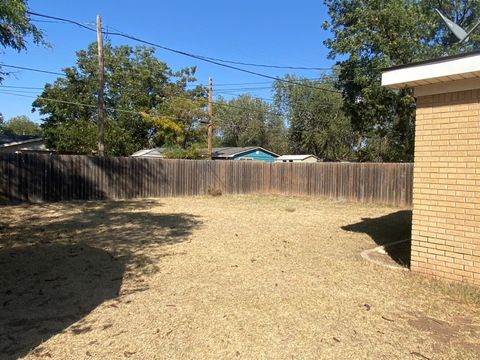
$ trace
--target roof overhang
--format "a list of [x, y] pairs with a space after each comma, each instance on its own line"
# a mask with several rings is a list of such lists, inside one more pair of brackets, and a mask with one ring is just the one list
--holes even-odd
[[385, 69], [382, 74], [382, 86], [394, 89], [414, 88], [416, 96], [421, 96], [444, 93], [467, 90], [471, 90], [480, 88], [480, 51], [476, 51], [470, 53], [436, 59], [423, 62], [406, 65]]
[[31, 145], [35, 143], [42, 143], [44, 139], [40, 138], [34, 138], [32, 139], [17, 141], [13, 141], [8, 143], [2, 144], [0, 144], [0, 148], [6, 148], [16, 146], [27, 145]]

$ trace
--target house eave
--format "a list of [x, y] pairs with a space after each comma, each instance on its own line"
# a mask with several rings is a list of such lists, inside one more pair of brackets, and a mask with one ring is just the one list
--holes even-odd
[[455, 82], [460, 82], [462, 89], [472, 87], [474, 82], [478, 83], [480, 76], [480, 51], [476, 51], [470, 53], [440, 58], [418, 63], [385, 69], [382, 74], [382, 86], [397, 90], [406, 88], [415, 89], [419, 89], [426, 86], [431, 92], [440, 91], [440, 88], [447, 83], [451, 84]]

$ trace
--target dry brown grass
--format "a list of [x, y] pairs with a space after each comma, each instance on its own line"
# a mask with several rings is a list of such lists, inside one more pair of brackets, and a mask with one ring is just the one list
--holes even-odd
[[362, 250], [405, 237], [409, 231], [409, 212], [392, 208], [270, 196], [224, 196], [114, 202], [72, 203], [0, 207], [0, 358], [11, 359], [19, 357], [65, 359], [259, 358], [394, 359], [474, 359], [480, 357], [480, 297], [478, 290], [434, 281], [406, 272], [393, 271], [368, 263], [359, 256]]

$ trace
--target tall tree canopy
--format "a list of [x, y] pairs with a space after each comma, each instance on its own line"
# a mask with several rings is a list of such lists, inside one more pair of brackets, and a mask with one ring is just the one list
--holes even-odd
[[[40, 43], [45, 44], [42, 33], [31, 21], [27, 13], [28, 9], [26, 0], [0, 0], [0, 45], [5, 48], [11, 48], [19, 52], [27, 49], [27, 38], [31, 37], [33, 43]], [[5, 74], [0, 65], [0, 83], [6, 73]]]
[[6, 131], [5, 132], [4, 121], [4, 117], [2, 113], [0, 113], [0, 135], [3, 135]]
[[287, 150], [286, 143], [285, 130], [282, 118], [279, 114], [275, 112], [271, 105], [260, 99], [252, 97], [248, 95], [242, 95], [228, 101], [222, 100], [218, 101], [214, 107], [215, 126], [217, 129], [217, 133], [223, 146], [260, 146], [278, 153], [283, 153]]
[[361, 160], [380, 161], [411, 161], [413, 156], [414, 116], [415, 102], [411, 92], [407, 90], [395, 92], [381, 87], [380, 79], [383, 68], [469, 50], [480, 44], [480, 37], [478, 33], [472, 35], [469, 44], [458, 45], [455, 38], [447, 29], [433, 9], [438, 8], [449, 17], [465, 28], [469, 28], [480, 17], [480, 2], [464, 0], [325, 0], [332, 21], [324, 23], [324, 28], [331, 31], [332, 37], [324, 43], [330, 48], [331, 59], [339, 58], [339, 87], [343, 93], [346, 114], [350, 117], [356, 140], [357, 155]]
[[[331, 79], [327, 78], [318, 81], [299, 79], [292, 76], [285, 77], [290, 83], [277, 81], [274, 85], [275, 91], [275, 102], [279, 110], [286, 114], [286, 118], [289, 125], [288, 137], [290, 151], [294, 153], [313, 154], [324, 160], [330, 161], [347, 160], [351, 158], [352, 139], [349, 119], [345, 115], [342, 109], [343, 104], [341, 95], [335, 89]], [[293, 82], [305, 85], [294, 85]]]
[[[140, 149], [153, 146], [161, 146], [175, 142], [185, 146], [195, 141], [202, 116], [204, 93], [202, 89], [186, 90], [187, 83], [194, 80], [195, 67], [185, 68], [175, 72], [164, 63], [155, 58], [153, 48], [123, 46], [113, 47], [109, 42], [104, 45], [105, 66], [106, 146], [106, 154], [120, 156], [129, 155]], [[44, 117], [42, 126], [48, 146], [63, 152], [86, 154], [95, 152], [97, 143], [96, 126], [98, 77], [97, 72], [97, 45], [93, 43], [85, 50], [77, 51], [77, 65], [63, 70], [66, 76], [58, 78], [53, 84], [47, 84], [43, 92], [32, 104]]]
[[4, 128], [5, 132], [14, 134], [19, 135], [41, 135], [41, 129], [38, 124], [32, 121], [25, 115], [20, 115], [22, 116], [17, 116], [10, 119], [4, 124]]

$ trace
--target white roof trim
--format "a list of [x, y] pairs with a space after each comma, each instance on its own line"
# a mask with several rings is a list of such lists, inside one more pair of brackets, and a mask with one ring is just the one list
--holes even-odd
[[43, 139], [41, 138], [35, 138], [31, 139], [18, 141], [2, 144], [0, 146], [4, 148], [9, 147], [21, 145], [26, 145], [32, 143], [39, 142], [43, 142]]
[[305, 154], [307, 155], [284, 155], [280, 156], [275, 160], [302, 160], [307, 159], [311, 157], [318, 159], [315, 155], [309, 154]]
[[[437, 84], [448, 83], [449, 88], [454, 81], [461, 81], [465, 79], [475, 79], [478, 84], [476, 88], [480, 88], [480, 52], [473, 54], [466, 54], [465, 57], [459, 57], [442, 59], [438, 59], [438, 62], [434, 62], [422, 63], [405, 67], [395, 68], [385, 70], [382, 75], [382, 85], [393, 89], [410, 88], [418, 88], [421, 86], [428, 86], [431, 84]], [[448, 88], [446, 92], [459, 91]]]

